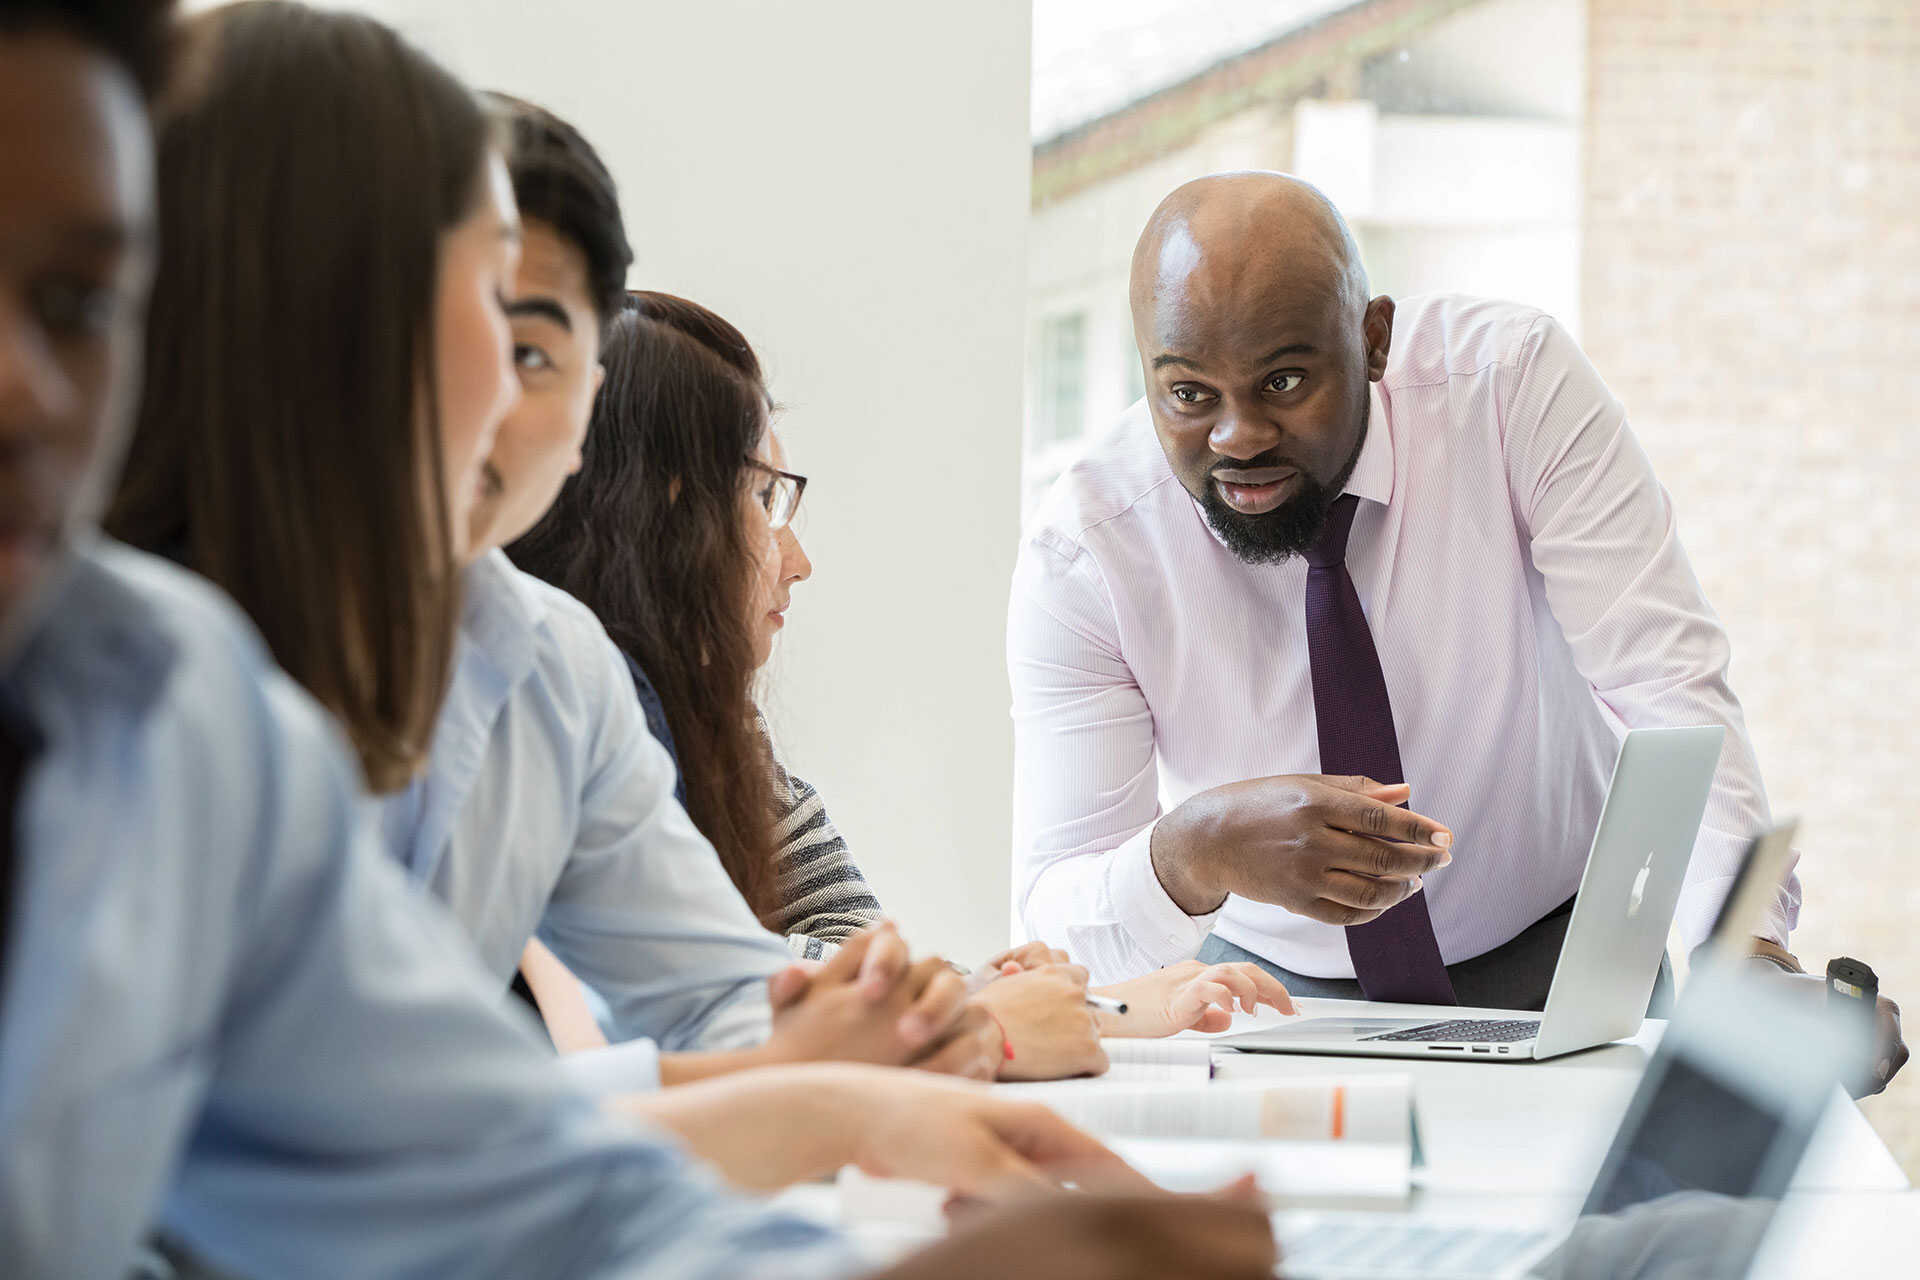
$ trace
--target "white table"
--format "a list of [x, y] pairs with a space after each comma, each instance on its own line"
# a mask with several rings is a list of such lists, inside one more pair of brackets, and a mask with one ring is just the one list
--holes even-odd
[[[1429, 1198], [1513, 1194], [1564, 1196], [1579, 1201], [1589, 1187], [1665, 1022], [1649, 1020], [1635, 1039], [1538, 1063], [1215, 1052], [1215, 1078], [1231, 1080], [1384, 1072], [1411, 1074], [1427, 1165], [1416, 1172], [1412, 1208], [1421, 1209]], [[1796, 1181], [1797, 1190], [1840, 1192], [1896, 1192], [1908, 1189], [1908, 1180], [1856, 1106], [1838, 1091]], [[1297, 1003], [1304, 1016], [1352, 1016], [1360, 1009], [1369, 1017], [1429, 1017], [1431, 1008], [1302, 998]], [[1514, 1017], [1538, 1017], [1518, 1010]]]
[[[1539, 1063], [1256, 1054], [1220, 1049], [1214, 1054], [1216, 1081], [1391, 1072], [1411, 1075], [1425, 1158], [1404, 1209], [1415, 1216], [1561, 1225], [1575, 1216], [1665, 1023], [1650, 1020], [1635, 1039]], [[1920, 1198], [1853, 1102], [1837, 1092], [1753, 1273], [1770, 1279], [1913, 1274], [1920, 1245]], [[880, 1253], [892, 1252], [924, 1234], [926, 1225], [867, 1221], [854, 1227]], [[1360, 1002], [1300, 999], [1303, 1015], [1353, 1015]], [[838, 1216], [831, 1198], [814, 1191], [800, 1193], [789, 1202], [827, 1216]], [[1430, 1017], [1426, 1007], [1368, 1004], [1366, 1016]], [[1071, 1081], [1046, 1087], [1066, 1091], [1085, 1086]]]
[[[1380, 1072], [1410, 1073], [1427, 1164], [1414, 1172], [1414, 1189], [1406, 1207], [1410, 1215], [1564, 1225], [1575, 1217], [1665, 1024], [1651, 1019], [1634, 1039], [1542, 1062], [1499, 1062], [1279, 1055], [1216, 1051], [1215, 1078], [1231, 1080]], [[1856, 1105], [1837, 1090], [1752, 1273], [1756, 1280], [1889, 1276], [1920, 1272], [1920, 1197]], [[1354, 1001], [1298, 1000], [1303, 1015], [1354, 1015]], [[1426, 1008], [1370, 1005], [1366, 1016], [1430, 1016]]]

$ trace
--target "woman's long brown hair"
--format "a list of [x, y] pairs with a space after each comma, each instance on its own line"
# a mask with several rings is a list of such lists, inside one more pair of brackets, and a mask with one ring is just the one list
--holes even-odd
[[343, 722], [373, 791], [401, 786], [423, 762], [450, 670], [459, 603], [432, 378], [434, 303], [441, 236], [476, 205], [489, 131], [478, 101], [451, 76], [375, 20], [264, 0], [210, 12], [189, 24], [179, 88], [158, 119], [158, 207], [162, 251], [147, 323], [145, 397], [108, 531], [138, 546], [178, 557], [225, 589], [250, 614], [280, 664]]
[[507, 551], [516, 564], [584, 601], [655, 685], [666, 712], [679, 760], [689, 814], [714, 847], [738, 890], [764, 923], [779, 909], [772, 863], [772, 796], [768, 754], [756, 729], [753, 698], [754, 636], [750, 616], [756, 558], [739, 518], [750, 458], [768, 425], [769, 402], [758, 359], [736, 327], [699, 305], [664, 293], [637, 293], [609, 330], [602, 353], [606, 372], [583, 450], [583, 463], [541, 522]]

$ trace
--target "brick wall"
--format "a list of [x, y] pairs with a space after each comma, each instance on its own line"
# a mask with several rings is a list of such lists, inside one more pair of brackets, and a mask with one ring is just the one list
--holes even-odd
[[[1844, 951], [1866, 958], [1913, 1011], [1908, 1036], [1920, 1042], [1920, 544], [1920, 82], [1920, 2], [1903, 0], [1590, 0], [1587, 192], [1583, 281], [1585, 343], [1672, 490], [1695, 566], [1733, 638], [1733, 680], [1746, 705], [1776, 812], [1802, 815], [1806, 903], [1794, 946], [1810, 967]], [[1920, 1066], [1867, 1109], [1911, 1174], [1920, 1178]]]

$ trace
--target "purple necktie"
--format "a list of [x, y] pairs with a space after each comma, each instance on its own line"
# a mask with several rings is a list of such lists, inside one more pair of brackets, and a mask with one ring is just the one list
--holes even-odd
[[[1365, 614], [1345, 562], [1346, 545], [1359, 498], [1349, 494], [1335, 500], [1317, 543], [1304, 554], [1310, 567], [1306, 588], [1306, 624], [1322, 773], [1333, 775], [1364, 775], [1382, 783], [1405, 782], [1388, 692]], [[1368, 1000], [1426, 1004], [1458, 1004], [1439, 951], [1423, 890], [1369, 922], [1344, 930], [1357, 979]]]

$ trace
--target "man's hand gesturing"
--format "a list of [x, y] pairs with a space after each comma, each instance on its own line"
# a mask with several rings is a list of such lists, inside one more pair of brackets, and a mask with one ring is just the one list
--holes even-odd
[[1217, 910], [1229, 894], [1284, 907], [1297, 914], [1338, 926], [1369, 922], [1421, 889], [1422, 875], [1451, 861], [1452, 833], [1441, 823], [1402, 807], [1411, 792], [1404, 784], [1385, 785], [1364, 777], [1285, 775], [1228, 784], [1196, 795], [1161, 820], [1152, 837], [1151, 855], [1156, 875], [1173, 900], [1192, 916]]

